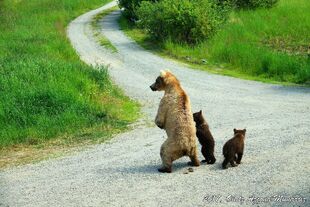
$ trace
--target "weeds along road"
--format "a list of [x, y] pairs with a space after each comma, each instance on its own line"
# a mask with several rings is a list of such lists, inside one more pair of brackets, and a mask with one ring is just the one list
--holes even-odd
[[[299, 196], [307, 199], [304, 203], [296, 202], [269, 202], [256, 204], [260, 206], [309, 206], [310, 185], [309, 178], [310, 89], [266, 84], [210, 74], [205, 72], [190, 69], [183, 65], [161, 58], [142, 49], [120, 31], [117, 22], [120, 12], [116, 11], [106, 17], [102, 22], [102, 32], [118, 50], [118, 54], [112, 54], [98, 45], [92, 37], [89, 23], [94, 15], [103, 10], [113, 6], [114, 2], [99, 9], [87, 13], [77, 18], [69, 25], [68, 36], [83, 61], [93, 65], [110, 65], [109, 72], [115, 82], [131, 97], [141, 102], [144, 116], [132, 131], [118, 135], [110, 142], [94, 146], [88, 150], [64, 157], [45, 161], [35, 164], [8, 169], [0, 172], [0, 206], [168, 206], [236, 206], [252, 204], [251, 196], [258, 198], [268, 198], [275, 195], [293, 197]], [[178, 77], [191, 99], [193, 111], [202, 109], [209, 123], [216, 142], [215, 155], [218, 161], [213, 165], [202, 165], [195, 169], [193, 173], [185, 174], [188, 158], [182, 158], [173, 164], [174, 171], [170, 174], [159, 174], [156, 169], [161, 165], [159, 149], [165, 138], [165, 132], [156, 127], [152, 122], [155, 116], [160, 98], [164, 94], [152, 92], [148, 87], [159, 74], [159, 69], [169, 68]], [[226, 170], [220, 169], [223, 158], [221, 154], [223, 143], [233, 135], [233, 128], [243, 128], [247, 128], [246, 144], [243, 162], [240, 166]], [[246, 200], [242, 203], [237, 200], [232, 201], [232, 196]]]

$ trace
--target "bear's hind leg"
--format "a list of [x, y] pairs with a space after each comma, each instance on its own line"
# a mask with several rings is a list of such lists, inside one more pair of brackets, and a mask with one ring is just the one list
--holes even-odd
[[215, 159], [214, 155], [210, 155], [210, 160], [209, 158], [208, 164], [214, 164], [216, 161], [216, 157]]
[[212, 152], [208, 152], [207, 150], [207, 157], [206, 155], [207, 159], [207, 163], [210, 164], [214, 164], [216, 160], [213, 153]]
[[171, 165], [170, 167], [162, 167], [158, 169], [159, 172], [166, 173], [171, 173], [172, 171]]
[[240, 164], [241, 162], [241, 158], [242, 160], [243, 153], [238, 153], [238, 157], [236, 161], [237, 164]]
[[200, 161], [202, 162], [208, 162], [209, 160], [208, 161], [207, 151], [206, 147], [202, 146], [201, 151], [201, 152], [205, 159], [205, 160]]
[[170, 156], [169, 157], [169, 153], [166, 152], [166, 148], [164, 143], [161, 148], [160, 154], [162, 161], [162, 167], [157, 170], [160, 172], [165, 173], [165, 172], [167, 173], [171, 173], [172, 171], [172, 160]]
[[225, 158], [222, 164], [222, 168], [225, 169], [229, 168], [228, 167], [227, 168], [228, 160], [229, 159]]
[[164, 155], [160, 157], [162, 157], [162, 167], [158, 169], [159, 172], [166, 173], [164, 172], [168, 173], [171, 173], [172, 171], [172, 159]]
[[189, 156], [189, 157], [191, 161], [189, 164], [193, 166], [200, 166], [200, 162], [198, 158], [198, 156], [196, 148], [193, 148], [190, 153]]
[[230, 162], [230, 163], [232, 167], [236, 167], [237, 165], [235, 163], [235, 157], [232, 157], [229, 162]]
[[189, 156], [191, 161], [187, 163], [191, 166], [200, 166], [200, 160], [199, 162], [198, 157], [193, 156]]

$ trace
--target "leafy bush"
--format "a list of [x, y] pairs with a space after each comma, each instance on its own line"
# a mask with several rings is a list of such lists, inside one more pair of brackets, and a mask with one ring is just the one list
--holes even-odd
[[225, 0], [221, 2], [229, 2], [236, 7], [239, 8], [253, 9], [258, 8], [269, 8], [275, 5], [278, 1], [279, 0]]
[[211, 37], [216, 31], [225, 21], [227, 17], [227, 9], [214, 3], [216, 1], [204, 0], [198, 0], [194, 1], [188, 0], [161, 0], [163, 1], [152, 3], [154, 2], [143, 1], [137, 11], [140, 26], [148, 31], [153, 38], [161, 40], [170, 39], [175, 42], [197, 43], [204, 39]]
[[[124, 8], [124, 13], [123, 13], [126, 17], [126, 18], [130, 20], [131, 19], [137, 19], [136, 11], [142, 1], [146, 1], [146, 0], [119, 0], [119, 4], [118, 2], [120, 8]], [[152, 1], [154, 2], [157, 0], [149, 0], [147, 1]]]

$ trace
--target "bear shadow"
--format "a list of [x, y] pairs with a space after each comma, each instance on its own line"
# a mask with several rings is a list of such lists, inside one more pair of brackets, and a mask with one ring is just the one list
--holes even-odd
[[208, 167], [210, 171], [224, 171], [224, 172], [231, 168], [231, 169], [238, 168], [239, 165], [235, 166], [237, 167], [232, 167], [229, 162], [227, 165], [228, 168], [227, 169], [223, 169], [222, 164], [222, 162], [217, 162], [211, 165], [209, 164], [203, 164], [200, 166], [206, 166]]
[[188, 165], [186, 166], [189, 166], [185, 169], [192, 168], [194, 168], [195, 171], [195, 168], [200, 169], [200, 168], [205, 169], [207, 169], [211, 171], [216, 171], [221, 169], [221, 164], [216, 162], [217, 163], [211, 164], [207, 164], [206, 162], [202, 162], [202, 159], [200, 162], [200, 166], [197, 167], [193, 166], [195, 167]]
[[[154, 175], [167, 174], [158, 172], [158, 168], [162, 167], [161, 166], [161, 163], [146, 163], [148, 164], [140, 165], [130, 166], [110, 167], [102, 169], [97, 170], [97, 173], [104, 174], [109, 173], [109, 174], [113, 173], [118, 174], [152, 174]], [[223, 171], [222, 167], [222, 163], [215, 163], [211, 165], [205, 163], [201, 163], [200, 167], [195, 167], [188, 165], [188, 161], [177, 161], [179, 162], [174, 162], [172, 166], [172, 174], [175, 173], [182, 173], [188, 170], [188, 168], [193, 168], [195, 172], [195, 169], [206, 168], [206, 167], [211, 171]], [[230, 167], [229, 165], [228, 163], [228, 167]]]
[[[109, 168], [109, 172], [111, 173], [115, 172], [113, 173], [133, 174], [166, 174], [158, 172], [158, 170], [161, 166], [161, 164], [160, 163], [156, 164], [149, 163], [149, 164], [134, 166], [126, 166], [111, 168]], [[183, 171], [191, 167], [193, 167], [187, 164], [187, 162], [177, 162], [172, 164], [172, 173]]]
[[130, 174], [156, 174], [158, 173], [157, 168], [159, 168], [160, 165], [156, 164], [146, 164], [144, 165], [132, 166], [119, 168], [115, 169], [118, 173], [119, 172]]
[[[224, 170], [222, 167], [222, 163], [215, 163], [211, 166], [213, 167], [209, 170], [222, 170], [220, 171]], [[209, 165], [208, 164], [208, 166], [209, 166]]]

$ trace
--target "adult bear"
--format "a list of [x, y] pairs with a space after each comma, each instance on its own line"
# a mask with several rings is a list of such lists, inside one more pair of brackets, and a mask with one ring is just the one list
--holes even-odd
[[160, 154], [162, 161], [162, 167], [157, 170], [160, 172], [172, 173], [172, 162], [177, 159], [183, 156], [189, 156], [192, 166], [200, 166], [198, 158], [196, 142], [196, 130], [194, 122], [189, 98], [181, 86], [177, 78], [169, 71], [161, 71], [160, 76], [157, 78], [155, 83], [149, 87], [154, 91], [165, 91], [164, 95], [160, 102], [155, 122], [158, 127], [165, 130], [168, 137], [161, 147]]

